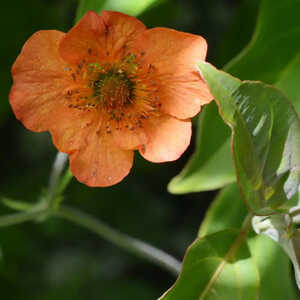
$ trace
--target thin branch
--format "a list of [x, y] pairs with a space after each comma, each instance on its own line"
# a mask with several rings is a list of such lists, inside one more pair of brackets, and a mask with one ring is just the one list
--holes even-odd
[[47, 214], [47, 210], [45, 209], [40, 209], [38, 210], [33, 210], [24, 212], [16, 213], [8, 215], [2, 216], [0, 218], [0, 227], [10, 226], [13, 225], [18, 224], [35, 219], [42, 216], [42, 215]]
[[178, 275], [181, 269], [181, 263], [176, 259], [163, 251], [137, 239], [133, 238], [114, 229], [110, 227], [102, 222], [87, 214], [71, 208], [64, 206], [60, 206], [60, 208], [52, 213], [53, 215], [70, 221], [77, 224], [89, 229], [97, 234], [103, 238], [124, 249], [145, 259], [158, 265], [171, 273], [176, 276]]

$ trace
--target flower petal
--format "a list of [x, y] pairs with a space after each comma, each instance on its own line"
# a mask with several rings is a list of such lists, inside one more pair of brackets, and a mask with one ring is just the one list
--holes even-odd
[[64, 152], [69, 154], [87, 146], [87, 141], [86, 137], [92, 134], [98, 130], [99, 125], [101, 122], [99, 115], [95, 112], [87, 112], [72, 108], [68, 108], [61, 107], [52, 118], [52, 122], [49, 126], [48, 130], [50, 131], [54, 145], [56, 146], [59, 151]]
[[60, 54], [63, 58], [65, 60], [72, 64], [79, 64], [83, 58], [87, 57], [89, 52], [91, 53], [93, 59], [98, 58], [104, 55], [103, 44], [99, 46], [99, 37], [104, 36], [105, 34], [105, 25], [102, 18], [96, 13], [92, 11], [88, 11], [82, 18], [65, 36], [61, 43], [59, 48]]
[[149, 140], [145, 147], [141, 147], [139, 151], [142, 156], [146, 159], [152, 162], [161, 162], [172, 161], [178, 159], [186, 149], [190, 143], [191, 135], [191, 124], [190, 120], [179, 120], [170, 116], [162, 115], [161, 117], [154, 119], [154, 118], [147, 120], [144, 125], [145, 131], [147, 135]]
[[133, 161], [133, 152], [119, 148], [116, 144], [112, 135], [106, 133], [105, 129], [106, 119], [96, 111], [84, 112], [75, 109], [65, 110], [65, 113], [62, 109], [58, 114], [57, 118], [65, 121], [61, 122], [53, 122], [50, 131], [52, 136], [53, 142], [60, 151], [70, 154], [70, 167], [73, 174], [79, 181], [89, 186], [111, 186], [121, 181], [130, 171]]
[[50, 30], [36, 32], [25, 44], [20, 54], [16, 60], [12, 68], [13, 79], [14, 83], [9, 96], [12, 108], [17, 118], [29, 129], [33, 131], [45, 131], [53, 121], [51, 117], [56, 110], [59, 104], [59, 100], [63, 98], [63, 92], [68, 85], [69, 80], [64, 71], [64, 63], [58, 53], [58, 45], [65, 34], [58, 31]]
[[100, 61], [107, 62], [116, 58], [115, 55], [118, 55], [121, 50], [125, 51], [124, 45], [130, 45], [132, 39], [140, 32], [145, 30], [144, 24], [135, 18], [118, 12], [105, 11], [104, 10], [100, 16], [96, 13], [92, 11], [88, 11], [83, 17], [78, 24], [73, 27], [66, 35], [62, 41], [60, 47], [60, 54], [65, 60], [73, 64], [78, 64], [84, 59], [100, 62]]
[[113, 132], [112, 133], [116, 144], [120, 147], [124, 149], [132, 150], [137, 149], [142, 145], [146, 144], [147, 142], [147, 138], [145, 133], [143, 129], [137, 128], [133, 129], [135, 130], [131, 130], [128, 128], [123, 128], [120, 130], [113, 130]]
[[150, 63], [154, 71], [153, 79], [158, 87], [162, 111], [173, 116], [183, 119], [189, 118], [197, 114], [200, 110], [202, 105], [206, 104], [213, 99], [207, 86], [197, 70], [196, 63], [206, 58], [207, 46], [205, 39], [200, 36], [165, 28], [154, 28], [144, 32], [137, 37], [135, 47], [137, 52], [136, 54], [141, 56], [141, 63], [147, 69]]
[[111, 186], [121, 181], [124, 177], [128, 175], [133, 163], [133, 151], [121, 149], [115, 144], [111, 135], [105, 133], [94, 131], [85, 137], [86, 147], [83, 148], [70, 154], [70, 168], [75, 177], [81, 182], [89, 186]]
[[119, 12], [107, 11], [103, 11], [101, 14], [105, 24], [107, 32], [106, 43], [106, 50], [114, 56], [116, 56], [120, 51], [124, 51], [128, 52], [131, 48], [135, 39], [138, 34], [143, 32], [146, 30], [146, 26], [140, 21], [134, 17]]
[[147, 143], [147, 137], [144, 129], [139, 121], [136, 117], [140, 109], [138, 105], [134, 104], [125, 108], [123, 114], [124, 114], [123, 118], [120, 122], [114, 121], [109, 121], [114, 139], [118, 146], [124, 149], [131, 149], [129, 150], [137, 149], [141, 146]]

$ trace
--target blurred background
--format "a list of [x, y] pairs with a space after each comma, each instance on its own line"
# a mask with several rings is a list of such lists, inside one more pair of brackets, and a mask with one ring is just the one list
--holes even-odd
[[[43, 223], [28, 223], [0, 229], [0, 283], [1, 299], [11, 300], [84, 299], [156, 299], [171, 286], [175, 278], [160, 268], [130, 254], [101, 239], [94, 234], [73, 224], [57, 219], [50, 219]], [[177, 163], [151, 164], [136, 155], [134, 166], [129, 176], [118, 185], [110, 188], [88, 188], [73, 179], [65, 194], [65, 202], [93, 215], [125, 233], [148, 242], [163, 249], [181, 260], [186, 249], [195, 237], [206, 210], [215, 195], [215, 192], [190, 194], [177, 196], [167, 193], [167, 184], [183, 167], [193, 151], [193, 144]], [[21, 1], [3, 1], [0, 22], [2, 40], [1, 44], [0, 91], [1, 169], [0, 196], [34, 202], [48, 183], [48, 177], [56, 152], [48, 133], [34, 133], [27, 131], [13, 115], [8, 102], [8, 95], [11, 84], [10, 68], [25, 41], [37, 30], [52, 29], [68, 31], [73, 24], [78, 2], [74, 0], [19, 0]], [[208, 61], [221, 67], [240, 51], [249, 40], [254, 27], [259, 0], [165, 0], [159, 1], [151, 0], [151, 5], [138, 16], [148, 27], [163, 26], [204, 36], [209, 44]], [[135, 4], [142, 1], [130, 0], [107, 0], [105, 6], [114, 10], [131, 1], [132, 14], [137, 14]], [[0, 204], [0, 215], [12, 212]]]

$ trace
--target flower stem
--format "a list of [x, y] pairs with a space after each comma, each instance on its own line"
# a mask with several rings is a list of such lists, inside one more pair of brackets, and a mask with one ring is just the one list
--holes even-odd
[[71, 208], [64, 206], [60, 206], [60, 208], [52, 213], [53, 215], [73, 222], [86, 228], [94, 232], [103, 238], [130, 252], [158, 265], [171, 273], [176, 276], [179, 274], [181, 267], [181, 263], [173, 257], [159, 249], [156, 248], [144, 242], [131, 237], [116, 230], [110, 227], [102, 222], [87, 214]]
[[65, 173], [64, 176], [63, 176], [61, 181], [57, 188], [57, 194], [62, 195], [64, 191], [68, 185], [70, 181], [73, 177], [73, 175], [70, 170], [69, 168], [68, 168]]
[[176, 276], [179, 274], [181, 267], [181, 263], [176, 259], [163, 251], [144, 242], [129, 236], [118, 231], [89, 215], [72, 208], [64, 206], [61, 206], [56, 209], [46, 208], [22, 212], [0, 217], [0, 227], [15, 225], [28, 221], [36, 220], [40, 218], [55, 216], [65, 219], [82, 226], [94, 232], [103, 238], [122, 248], [159, 266]]
[[58, 152], [55, 159], [52, 170], [51, 174], [50, 174], [48, 190], [48, 199], [47, 201], [49, 206], [53, 208], [57, 208], [60, 204], [63, 198], [62, 195], [64, 191], [70, 182], [73, 176], [69, 168], [65, 171], [64, 175], [62, 175], [64, 169], [67, 162], [67, 158], [68, 158], [67, 154], [60, 152]]
[[24, 212], [16, 213], [0, 217], [0, 227], [10, 226], [28, 221], [30, 221], [39, 217], [47, 213], [47, 210], [45, 209], [41, 209], [39, 210], [33, 210]]
[[63, 198], [62, 194], [68, 185], [73, 176], [70, 170], [68, 168], [62, 176], [67, 160], [67, 155], [63, 153], [59, 152], [55, 159], [49, 181], [48, 192], [48, 197], [46, 198], [46, 202], [41, 202], [40, 205], [31, 210], [0, 217], [0, 227], [17, 224], [32, 220], [44, 221], [52, 216], [60, 217], [82, 226], [94, 232], [103, 238], [132, 253], [158, 265], [176, 276], [179, 274], [181, 267], [181, 263], [173, 257], [159, 249], [137, 239], [131, 237], [118, 231], [89, 215], [75, 209], [60, 205]]
[[57, 186], [57, 188], [55, 192], [54, 197], [52, 200], [52, 207], [54, 208], [58, 208], [63, 198], [62, 196], [64, 191], [67, 187], [73, 177], [73, 175], [70, 170], [70, 168], [68, 168], [65, 172], [65, 173], [62, 177], [60, 182]]
[[57, 193], [58, 186], [60, 185], [60, 178], [65, 166], [67, 162], [67, 154], [60, 152], [58, 152], [55, 159], [52, 170], [50, 175], [49, 182], [48, 190], [49, 192], [49, 198], [51, 202], [55, 197], [55, 196]]

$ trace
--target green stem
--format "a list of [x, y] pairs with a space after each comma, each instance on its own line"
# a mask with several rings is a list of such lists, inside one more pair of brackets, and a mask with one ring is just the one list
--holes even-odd
[[158, 265], [171, 273], [176, 276], [180, 273], [181, 265], [182, 264], [173, 257], [159, 249], [147, 244], [144, 242], [131, 237], [116, 230], [108, 226], [102, 222], [86, 214], [74, 209], [62, 205], [59, 209], [53, 212], [54, 216], [55, 216], [71, 221], [88, 229], [94, 232], [103, 238], [132, 253], [137, 255], [145, 259]]
[[56, 155], [53, 165], [49, 180], [49, 186], [48, 188], [50, 196], [52, 196], [53, 197], [55, 193], [60, 180], [61, 173], [62, 173], [67, 161], [67, 154], [60, 152], [59, 151]]
[[60, 204], [61, 200], [62, 202], [63, 197], [61, 196], [66, 188], [70, 182], [73, 176], [69, 168], [65, 172], [63, 176], [62, 175], [64, 169], [67, 162], [68, 157], [66, 153], [58, 152], [56, 156], [50, 176], [48, 190], [49, 196], [47, 200], [48, 204], [51, 208], [57, 208]]
[[57, 193], [59, 195], [63, 194], [64, 191], [68, 185], [70, 181], [73, 177], [73, 175], [70, 170], [69, 168], [68, 168], [65, 173], [59, 185], [58, 184]]
[[68, 168], [65, 172], [65, 173], [62, 177], [61, 181], [57, 186], [57, 188], [55, 192], [54, 197], [52, 200], [52, 207], [54, 208], [58, 208], [63, 198], [63, 197], [60, 196], [63, 195], [64, 190], [65, 190], [73, 177], [73, 175], [70, 170], [70, 168]]
[[87, 228], [107, 240], [128, 251], [141, 257], [162, 267], [176, 276], [179, 274], [182, 264], [173, 257], [159, 249], [145, 243], [145, 242], [135, 239], [112, 228], [100, 221], [86, 214], [72, 208], [60, 205], [63, 198], [62, 195], [73, 176], [69, 168], [62, 177], [61, 175], [67, 161], [67, 156], [64, 154], [59, 152], [56, 157], [50, 177], [48, 190], [49, 194], [45, 202], [39, 204], [41, 204], [38, 209], [37, 205], [34, 209], [6, 216], [0, 217], [0, 226], [7, 226], [21, 223], [32, 220], [36, 220], [43, 221], [52, 216], [60, 217]]
[[79, 211], [75, 209], [64, 206], [61, 206], [57, 209], [45, 208], [22, 212], [0, 217], [0, 227], [15, 225], [28, 221], [36, 220], [40, 218], [55, 216], [65, 219], [82, 226], [94, 232], [103, 238], [122, 248], [159, 266], [170, 272], [172, 274], [176, 276], [179, 274], [181, 267], [181, 263], [172, 256], [157, 248], [137, 239], [133, 238], [114, 229], [93, 217]]
[[10, 226], [28, 221], [30, 221], [39, 217], [45, 214], [47, 214], [47, 210], [44, 209], [40, 210], [42, 209], [38, 210], [35, 210], [18, 213], [8, 215], [0, 217], [0, 227]]

